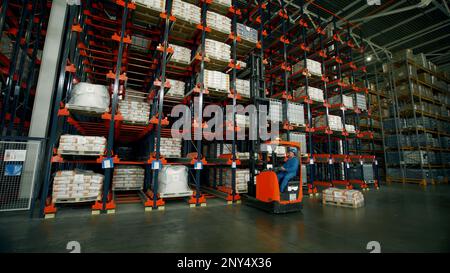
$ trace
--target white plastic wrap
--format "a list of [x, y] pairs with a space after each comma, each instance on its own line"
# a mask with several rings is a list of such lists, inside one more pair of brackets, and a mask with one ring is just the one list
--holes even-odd
[[93, 109], [104, 112], [108, 111], [110, 103], [110, 96], [108, 91], [106, 87], [102, 85], [98, 85], [87, 83], [82, 82], [75, 85], [72, 90], [71, 97], [67, 106], [70, 109], [80, 109], [84, 108], [87, 110], [93, 110]]
[[188, 196], [192, 194], [192, 190], [188, 187], [188, 168], [185, 166], [163, 166], [158, 178], [158, 192], [161, 197], [168, 196]]

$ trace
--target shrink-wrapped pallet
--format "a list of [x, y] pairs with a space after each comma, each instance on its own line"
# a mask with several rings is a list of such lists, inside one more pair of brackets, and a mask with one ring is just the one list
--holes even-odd
[[304, 125], [305, 123], [304, 107], [303, 104], [302, 104], [290, 102], [287, 105], [288, 109], [287, 110], [288, 121], [292, 124], [299, 125]]
[[70, 100], [66, 105], [68, 109], [81, 110], [90, 111], [99, 113], [103, 113], [108, 111], [110, 103], [110, 95], [106, 87], [102, 85], [90, 84], [91, 83], [80, 82], [74, 86], [70, 95]]
[[227, 44], [213, 40], [209, 39], [205, 39], [205, 56], [211, 59], [219, 60], [221, 61], [228, 62], [230, 61], [231, 51], [231, 46]]
[[250, 81], [248, 80], [236, 79], [236, 87], [237, 93], [243, 97], [249, 98], [250, 96]]
[[180, 158], [181, 156], [181, 148], [182, 141], [181, 139], [173, 138], [161, 138], [160, 141], [160, 152], [163, 157], [168, 158]]
[[229, 83], [229, 75], [218, 71], [206, 70], [205, 68], [204, 73], [204, 84], [206, 88], [215, 90], [221, 92], [229, 93], [230, 88]]
[[188, 185], [188, 168], [185, 166], [163, 166], [158, 177], [158, 193], [162, 198], [167, 197], [177, 197], [188, 196], [192, 195], [192, 191]]
[[255, 44], [258, 42], [258, 32], [257, 30], [239, 23], [237, 25], [237, 32], [241, 39]]
[[[313, 75], [320, 76], [322, 76], [322, 64], [319, 62], [309, 59], [307, 59], [306, 68], [307, 68], [309, 73]], [[295, 74], [302, 70], [304, 67], [304, 61], [301, 61], [292, 66], [292, 73]]]

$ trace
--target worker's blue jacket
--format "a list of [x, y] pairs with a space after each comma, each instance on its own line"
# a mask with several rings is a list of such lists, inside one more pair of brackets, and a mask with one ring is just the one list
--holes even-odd
[[297, 157], [294, 157], [289, 159], [283, 164], [283, 168], [287, 170], [285, 171], [290, 174], [294, 174], [294, 176], [296, 175], [299, 167], [299, 161]]

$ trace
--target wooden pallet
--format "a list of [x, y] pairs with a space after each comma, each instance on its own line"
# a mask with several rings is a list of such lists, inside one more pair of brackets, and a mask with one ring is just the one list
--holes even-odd
[[98, 197], [75, 197], [73, 198], [55, 198], [53, 199], [53, 203], [75, 203], [90, 202], [94, 202], [98, 200]]
[[364, 206], [364, 202], [356, 203], [346, 203], [335, 201], [327, 200], [323, 199], [322, 202], [325, 205], [329, 205], [341, 207], [354, 208], [359, 208]]
[[142, 186], [138, 186], [136, 187], [113, 187], [113, 191], [138, 191], [143, 189], [143, 187]]
[[123, 120], [122, 123], [127, 125], [142, 126], [147, 126], [149, 123], [149, 121], [143, 122], [145, 121], [137, 121]]
[[187, 192], [173, 193], [161, 193], [159, 194], [160, 198], [166, 198], [183, 197], [187, 197], [192, 195], [193, 193], [193, 191], [185, 191]]
[[100, 116], [106, 112], [107, 112], [107, 109], [94, 107], [86, 107], [74, 105], [66, 104], [66, 108], [72, 113], [85, 115], [90, 116]]
[[67, 150], [62, 150], [58, 149], [58, 154], [63, 155], [71, 155], [88, 156], [100, 156], [104, 154], [104, 151], [101, 152], [97, 151], [85, 151]]
[[412, 184], [417, 184], [421, 185], [426, 186], [429, 184], [434, 184], [433, 180], [429, 181], [426, 179], [419, 179], [403, 178], [399, 178], [387, 177], [386, 180], [387, 183], [400, 183], [407, 184], [405, 183]]

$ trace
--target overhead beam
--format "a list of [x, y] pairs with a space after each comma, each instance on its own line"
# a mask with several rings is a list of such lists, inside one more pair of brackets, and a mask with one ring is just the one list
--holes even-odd
[[415, 20], [421, 17], [426, 14], [436, 10], [438, 8], [434, 7], [432, 8], [427, 10], [421, 13], [410, 18], [392, 26], [381, 31], [366, 38], [370, 40], [378, 36], [393, 30], [405, 24]]
[[446, 8], [441, 5], [437, 0], [433, 0], [432, 2], [434, 6], [443, 12], [446, 16], [450, 17], [450, 14], [448, 10], [448, 6], [446, 5], [445, 0], [443, 1], [446, 6]]
[[418, 45], [416, 45], [410, 48], [414, 49], [422, 47], [431, 43], [433, 43], [437, 41], [441, 40], [445, 38], [450, 37], [450, 34], [446, 34], [448, 35], [444, 35], [428, 41]]
[[400, 39], [383, 45], [384, 47], [389, 48], [394, 48], [412, 40], [420, 38], [425, 35], [434, 32], [450, 25], [450, 19], [438, 23], [428, 27], [419, 31], [403, 37]]

